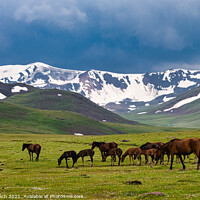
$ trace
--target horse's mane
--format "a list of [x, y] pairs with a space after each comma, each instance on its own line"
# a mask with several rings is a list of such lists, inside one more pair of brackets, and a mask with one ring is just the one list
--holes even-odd
[[105, 142], [93, 142], [96, 146], [100, 146], [101, 144], [105, 144]]

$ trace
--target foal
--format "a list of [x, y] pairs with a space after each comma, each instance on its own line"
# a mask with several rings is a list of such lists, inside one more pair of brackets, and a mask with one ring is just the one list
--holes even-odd
[[142, 150], [141, 154], [144, 155], [145, 155], [145, 160], [146, 160], [145, 164], [147, 164], [147, 161], [149, 166], [151, 162], [150, 161], [149, 157], [150, 155], [153, 163], [154, 161], [154, 160], [156, 157], [156, 153], [157, 149], [156, 149], [152, 148], [154, 149]]
[[84, 157], [86, 156], [90, 156], [91, 162], [91, 166], [90, 164], [91, 168], [93, 165], [93, 161], [94, 151], [91, 149], [84, 149], [86, 150], [81, 150], [77, 155], [77, 161], [80, 156], [82, 159], [83, 167], [84, 165]]
[[129, 156], [130, 164], [131, 166], [131, 159], [132, 157], [133, 164], [134, 166], [134, 161], [137, 157], [138, 161], [138, 164], [141, 165], [141, 152], [142, 152], [140, 148], [129, 148], [122, 156], [122, 163], [128, 154]]
[[69, 157], [72, 157], [73, 162], [72, 167], [74, 167], [74, 163], [75, 164], [77, 160], [77, 156], [76, 152], [72, 150], [73, 151], [67, 151], [62, 154], [58, 160], [58, 165], [60, 166], [62, 160], [65, 158], [66, 162], [66, 166], [68, 169], [68, 165], [67, 160]]
[[22, 147], [22, 151], [27, 148], [28, 152], [29, 152], [30, 160], [31, 161], [32, 160], [33, 162], [33, 153], [36, 153], [37, 154], [36, 161], [40, 160], [39, 159], [39, 155], [41, 150], [41, 146], [38, 144], [26, 144], [24, 143]]
[[114, 166], [114, 162], [116, 155], [118, 156], [119, 160], [118, 165], [120, 165], [121, 156], [122, 154], [122, 150], [119, 148], [115, 148], [111, 149], [105, 153], [104, 157], [105, 161], [107, 157], [110, 156], [111, 156], [111, 166]]

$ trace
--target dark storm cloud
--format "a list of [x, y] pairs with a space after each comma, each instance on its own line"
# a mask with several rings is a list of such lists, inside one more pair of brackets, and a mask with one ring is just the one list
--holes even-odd
[[1, 5], [0, 10], [0, 42], [1, 46], [0, 55], [0, 64], [23, 64], [38, 61], [40, 61], [57, 66], [69, 68], [86, 70], [92, 68], [127, 73], [151, 71], [183, 66], [187, 68], [198, 68], [200, 47], [200, 2], [195, 0], [124, 0], [61, 0], [57, 1], [47, 0], [21, 0], [15, 1], [9, 0], [5, 1], [0, 0]]

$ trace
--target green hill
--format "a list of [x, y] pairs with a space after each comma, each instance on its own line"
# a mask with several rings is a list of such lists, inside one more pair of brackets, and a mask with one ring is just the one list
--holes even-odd
[[180, 129], [166, 128], [158, 127], [154, 127], [147, 125], [138, 124], [136, 125], [117, 123], [101, 122], [82, 115], [74, 112], [64, 111], [58, 111], [42, 110], [30, 108], [6, 102], [0, 102], [0, 133], [10, 133], [17, 134], [21, 133], [23, 134], [27, 133], [44, 134], [68, 134], [81, 133], [85, 135], [101, 135], [112, 134], [135, 133], [158, 132], [178, 131], [182, 131]]
[[130, 120], [133, 120], [142, 123], [159, 126], [181, 127], [194, 128], [200, 128], [200, 99], [195, 100], [190, 103], [185, 104], [176, 109], [172, 109], [167, 112], [166, 113], [166, 109], [172, 108], [173, 106], [179, 102], [189, 99], [200, 94], [200, 87], [198, 87], [194, 89], [181, 95], [176, 98], [169, 101], [163, 104], [156, 106], [150, 107], [146, 107], [142, 109], [131, 112], [122, 116]]
[[76, 93], [63, 91], [62, 90], [52, 89], [37, 89], [37, 90], [29, 93], [23, 94], [16, 94], [10, 97], [6, 98], [6, 101], [12, 103], [19, 105], [22, 105], [28, 107], [44, 110], [52, 110], [69, 111], [78, 113], [96, 120], [101, 121], [113, 122], [117, 123], [121, 123], [136, 124], [136, 123], [123, 118], [118, 115], [107, 110], [99, 106], [81, 95]]

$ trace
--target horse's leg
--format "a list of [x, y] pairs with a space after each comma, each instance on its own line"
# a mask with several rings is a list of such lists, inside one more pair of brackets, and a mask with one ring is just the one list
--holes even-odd
[[31, 152], [29, 152], [30, 162], [31, 160]]
[[77, 159], [73, 157], [72, 158], [73, 162], [72, 167], [74, 167], [75, 162], [76, 164]]
[[179, 157], [181, 162], [183, 166], [183, 170], [185, 170], [185, 167], [184, 162], [181, 155], [179, 153]]
[[114, 166], [114, 159], [112, 155], [111, 158], [111, 166]]
[[33, 151], [32, 153], [32, 162], [33, 160]]
[[121, 156], [118, 156], [119, 159], [118, 166], [120, 165]]
[[129, 165], [131, 165], [131, 155], [129, 155], [129, 159], [130, 163]]
[[133, 154], [131, 157], [133, 162], [133, 167], [135, 165], [134, 160]]
[[147, 156], [146, 154], [145, 156], [145, 165], [146, 165], [148, 161]]
[[91, 160], [91, 165], [90, 165], [92, 168], [93, 164], [93, 156], [90, 156]]
[[102, 160], [102, 162], [105, 162], [106, 161], [105, 154], [102, 150], [101, 152]]
[[170, 170], [172, 170], [172, 167], [174, 158], [174, 154], [171, 154], [171, 161]]
[[82, 164], [84, 168], [84, 157], [82, 157]]
[[167, 154], [168, 159], [167, 164], [168, 166], [170, 158], [170, 154]]
[[154, 160], [154, 155], [151, 156], [152, 164]]
[[198, 170], [199, 170], [200, 162], [200, 153], [198, 156], [197, 169]]
[[150, 165], [150, 161], [149, 156], [148, 154], [146, 158], [147, 160], [146, 164], [147, 162], [149, 166]]
[[40, 160], [39, 159], [39, 153], [37, 153], [36, 161]]
[[67, 158], [65, 158], [66, 162], [66, 168], [68, 168], [68, 165]]

